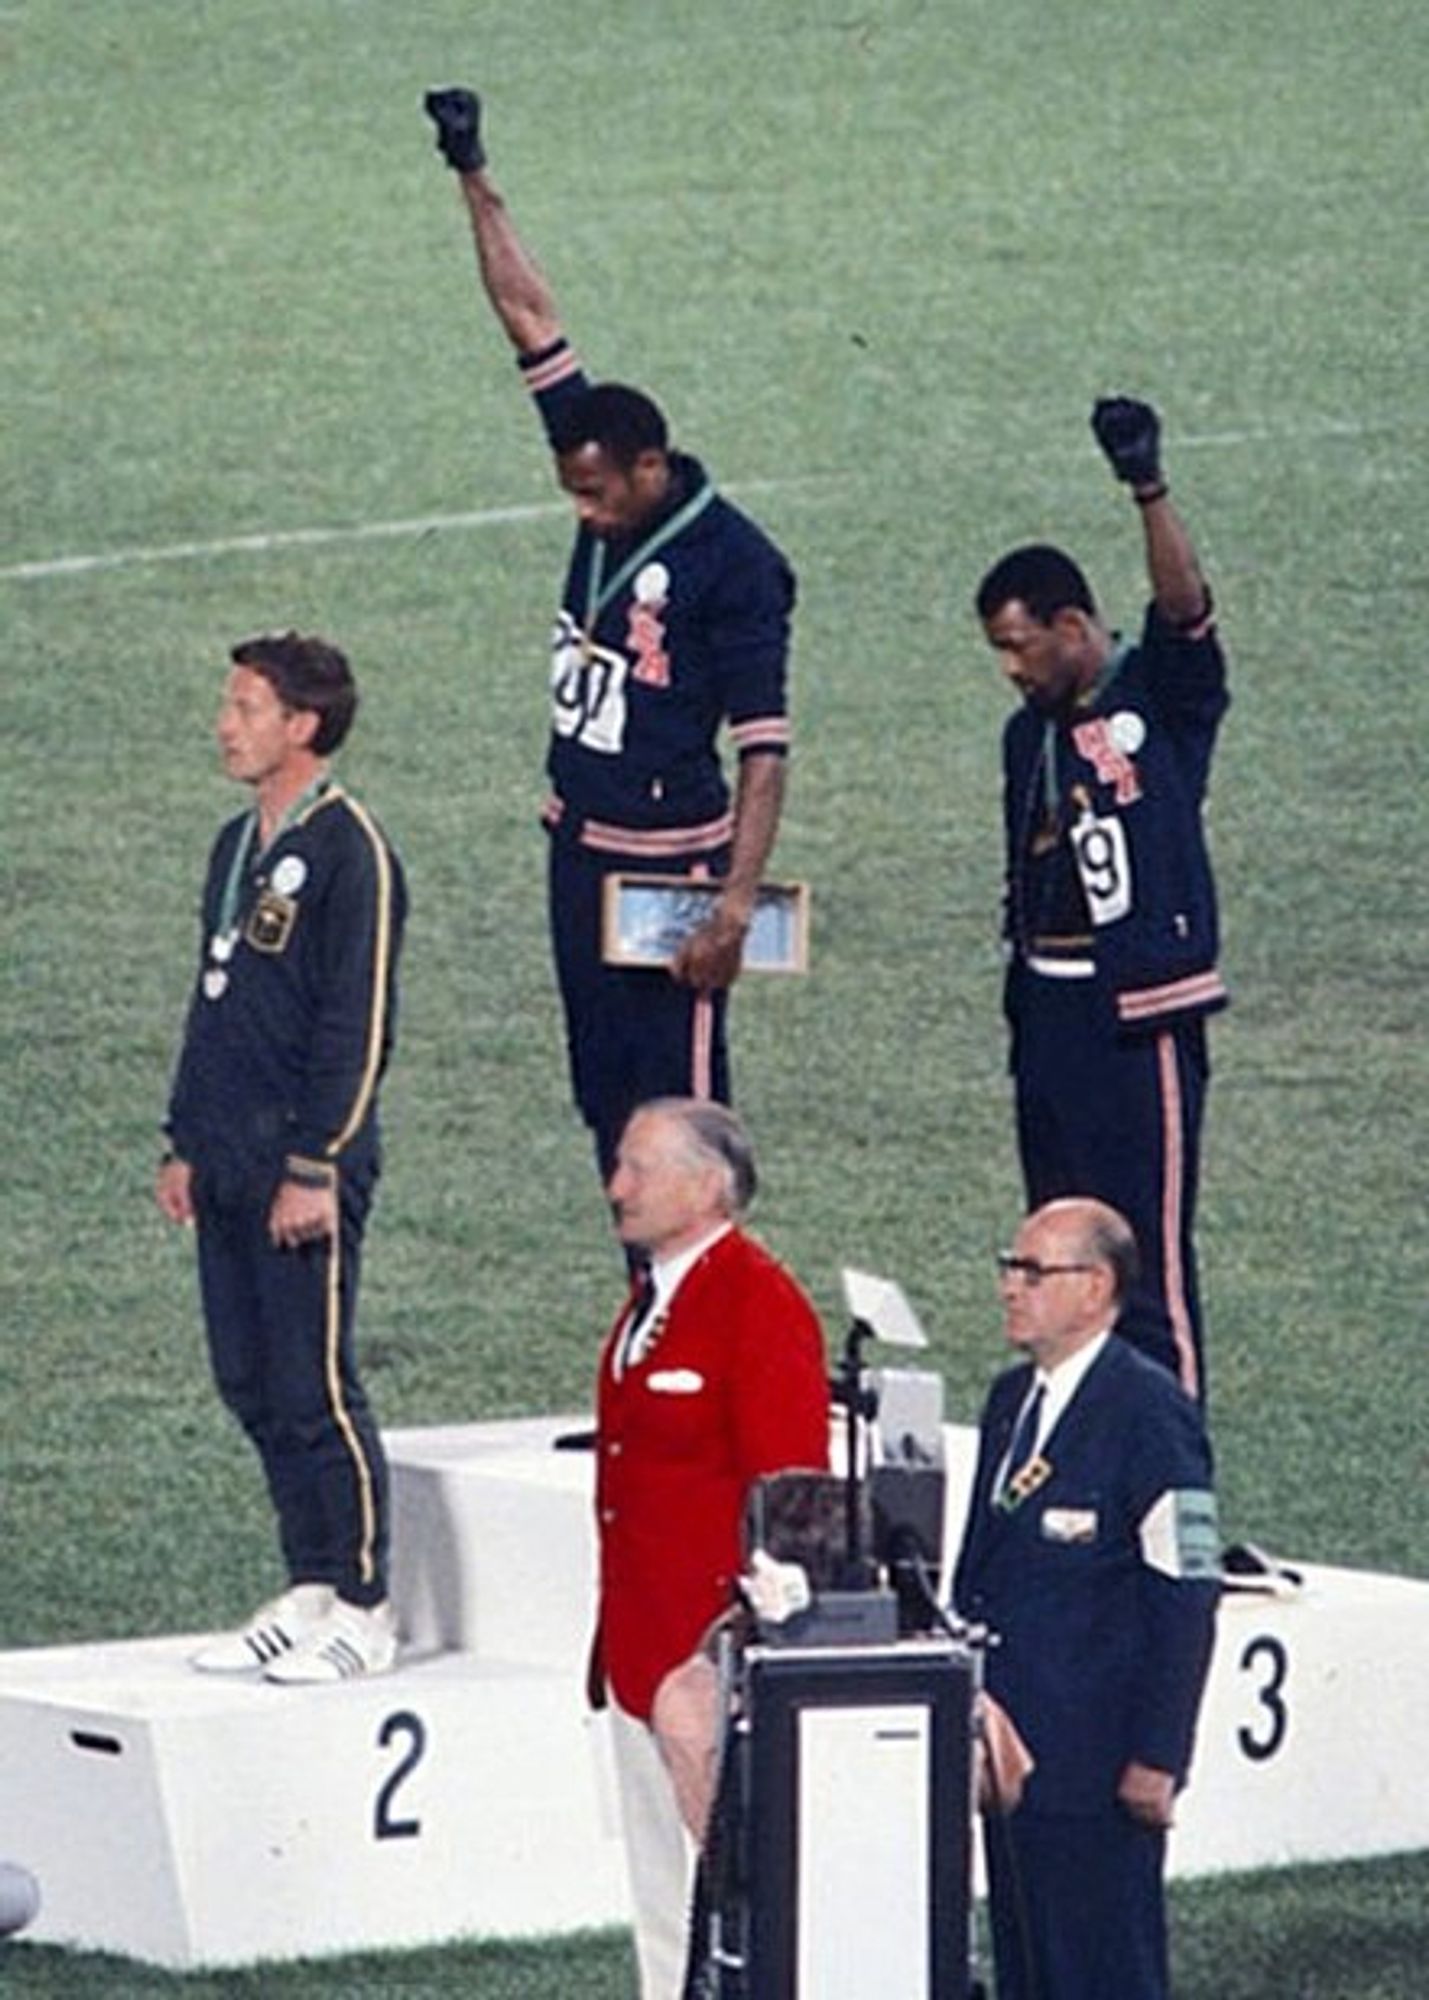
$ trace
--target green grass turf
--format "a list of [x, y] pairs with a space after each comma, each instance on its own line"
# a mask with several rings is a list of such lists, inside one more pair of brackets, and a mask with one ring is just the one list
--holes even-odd
[[[281, 622], [329, 631], [353, 653], [365, 707], [345, 768], [402, 847], [414, 889], [399, 1053], [386, 1096], [390, 1166], [371, 1236], [363, 1314], [369, 1386], [387, 1424], [581, 1407], [618, 1278], [583, 1134], [568, 1108], [544, 943], [539, 802], [545, 632], [569, 535], [531, 415], [474, 289], [464, 221], [417, 105], [427, 83], [469, 77], [488, 89], [493, 159], [591, 367], [648, 384], [716, 474], [785, 542], [800, 572], [795, 781], [777, 866], [815, 885], [814, 973], [741, 989], [735, 1015], [737, 1088], [766, 1167], [758, 1226], [807, 1281], [837, 1336], [842, 1261], [898, 1276], [928, 1325], [954, 1419], [971, 1421], [999, 1354], [988, 1252], [1011, 1230], [1018, 1198], [999, 1020], [997, 733], [1007, 701], [967, 609], [980, 570], [1012, 540], [1052, 534], [1082, 553], [1112, 615], [1133, 622], [1142, 598], [1136, 525], [1088, 438], [1086, 408], [1108, 387], [1150, 394], [1165, 411], [1170, 473], [1218, 589], [1235, 680], [1211, 809], [1236, 1007], [1216, 1029], [1201, 1238], [1210, 1323], [1212, 1406], [1227, 1526], [1298, 1557], [1423, 1572], [1425, 1541], [1422, 766], [1426, 436], [1421, 111], [1429, 67], [1419, 10], [1398, 0], [1191, 0], [1191, 4], [790, 0], [607, 0], [598, 8], [273, 0], [21, 1], [0, 13], [5, 77], [5, 641], [0, 713], [5, 1384], [0, 1401], [0, 1645], [152, 1632], [221, 1621], [272, 1585], [271, 1528], [247, 1451], [215, 1405], [200, 1355], [189, 1250], [148, 1204], [157, 1120], [190, 971], [196, 891], [208, 839], [233, 804], [208, 734], [228, 643]], [[1409, 1995], [1410, 1873], [1385, 1865], [1324, 1876], [1195, 1888], [1201, 1992]], [[452, 1953], [342, 1990], [295, 1969], [280, 1991], [573, 1991], [565, 1961]], [[1305, 1969], [1235, 1988], [1215, 1941], [1264, 1927]], [[366, 527], [551, 503], [529, 519], [359, 537]], [[620, 1945], [596, 1947], [580, 1991], [620, 1990]], [[1340, 1988], [1317, 1983], [1327, 1925], [1350, 1952]], [[63, 557], [129, 554], [112, 568], [23, 575]], [[233, 550], [215, 544], [316, 529], [336, 538]]]
[[[1429, 1886], [1429, 1857], [1419, 1854], [1383, 1861], [1172, 1884], [1171, 1911], [1177, 2000], [1411, 2000], [1423, 1987], [1422, 1909]], [[107, 2000], [176, 2000], [179, 1995], [215, 2000], [438, 2000], [456, 1993], [478, 2000], [628, 2000], [634, 1971], [627, 1939], [607, 1930], [531, 1945], [456, 1943], [440, 1949], [279, 1965], [208, 1974], [170, 1974], [105, 1955], [73, 1953], [22, 1943], [0, 1946], [0, 1978], [20, 2000], [74, 2000], [101, 1992]]]

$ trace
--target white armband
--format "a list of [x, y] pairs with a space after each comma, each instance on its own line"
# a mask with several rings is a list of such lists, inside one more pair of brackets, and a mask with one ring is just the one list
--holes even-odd
[[1143, 1516], [1138, 1533], [1142, 1558], [1148, 1567], [1176, 1581], [1218, 1581], [1221, 1573], [1221, 1554], [1215, 1497], [1209, 1489], [1190, 1488], [1165, 1490]]

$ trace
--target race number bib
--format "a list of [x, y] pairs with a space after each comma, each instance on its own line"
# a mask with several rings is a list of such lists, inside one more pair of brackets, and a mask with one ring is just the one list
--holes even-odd
[[553, 633], [551, 675], [552, 724], [555, 735], [570, 739], [595, 752], [615, 756], [623, 751], [627, 717], [626, 683], [630, 664], [623, 654], [589, 644], [578, 637], [572, 621], [563, 613]]
[[1124, 827], [1117, 818], [1102, 818], [1086, 811], [1074, 824], [1069, 835], [1073, 854], [1094, 927], [1106, 925], [1128, 916], [1133, 902], [1129, 855]]

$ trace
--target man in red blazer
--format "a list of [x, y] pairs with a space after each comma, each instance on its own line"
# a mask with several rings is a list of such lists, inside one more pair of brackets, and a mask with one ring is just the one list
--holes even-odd
[[715, 1102], [667, 1097], [640, 1107], [625, 1127], [608, 1187], [621, 1243], [648, 1259], [606, 1342], [599, 1369], [596, 1507], [600, 1547], [600, 1605], [591, 1665], [591, 1701], [611, 1708], [643, 2000], [678, 2000], [683, 1983], [694, 1854], [650, 1720], [660, 1683], [695, 1652], [706, 1629], [728, 1606], [742, 1564], [741, 1523], [749, 1484], [763, 1475], [792, 1468], [827, 1469], [830, 1396], [821, 1331], [814, 1309], [794, 1279], [737, 1224], [755, 1189], [755, 1167], [747, 1135], [733, 1113]]

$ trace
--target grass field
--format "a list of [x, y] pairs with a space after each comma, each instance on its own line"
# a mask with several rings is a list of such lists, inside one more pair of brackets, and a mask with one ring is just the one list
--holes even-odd
[[[999, 1357], [989, 1252], [1012, 1228], [1018, 1197], [999, 1019], [997, 734], [1007, 701], [967, 607], [980, 570], [1010, 541], [1049, 534], [1080, 552], [1116, 618], [1139, 614], [1138, 533], [1085, 428], [1093, 395], [1122, 387], [1161, 404], [1172, 479], [1217, 586], [1236, 696], [1216, 767], [1212, 824], [1236, 1006], [1217, 1028], [1201, 1232], [1215, 1432], [1227, 1526], [1304, 1559], [1425, 1571], [1422, 757], [1428, 415], [1422, 143], [1429, 45], [1409, 0], [1193, 0], [1171, 9], [1124, 1], [607, 0], [598, 8], [329, 0], [18, 0], [0, 12], [5, 101], [3, 704], [4, 1389], [0, 1397], [0, 1646], [220, 1623], [273, 1584], [270, 1524], [246, 1448], [218, 1410], [201, 1362], [189, 1245], [167, 1234], [148, 1196], [207, 843], [233, 804], [209, 732], [229, 642], [280, 623], [327, 631], [353, 654], [365, 708], [345, 769], [402, 847], [413, 889], [400, 1050], [386, 1097], [390, 1168], [371, 1237], [364, 1311], [368, 1383], [387, 1424], [579, 1407], [619, 1279], [583, 1134], [568, 1108], [544, 943], [539, 803], [545, 634], [570, 530], [504, 347], [476, 300], [464, 222], [417, 105], [426, 84], [468, 78], [486, 88], [494, 163], [592, 368], [647, 384], [721, 481], [770, 525], [800, 570], [796, 773], [778, 867], [814, 883], [814, 973], [740, 991], [735, 1082], [766, 1167], [758, 1224], [840, 1329], [836, 1271], [847, 1260], [897, 1276], [929, 1327], [953, 1418], [970, 1422]], [[1179, 1892], [1181, 1994], [1404, 2000], [1423, 1989], [1423, 1858]], [[191, 1981], [227, 1994], [615, 1995], [626, 1989], [624, 1940]], [[180, 1982], [17, 1945], [0, 1970], [23, 1993], [164, 1993]]]

